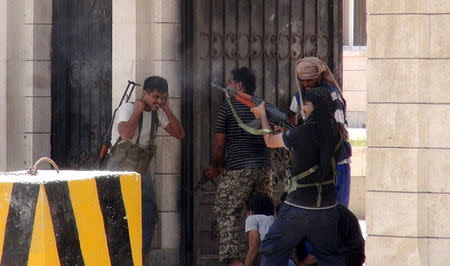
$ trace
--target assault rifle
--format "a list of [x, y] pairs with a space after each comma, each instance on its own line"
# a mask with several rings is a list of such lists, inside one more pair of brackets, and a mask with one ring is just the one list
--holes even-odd
[[[126, 98], [126, 102], [127, 104], [136, 86], [141, 86], [141, 85], [132, 81], [128, 80], [128, 84], [126, 88], [119, 104], [115, 110], [114, 111], [111, 119], [108, 126], [108, 130], [106, 132], [102, 140], [102, 145], [100, 148], [99, 156], [98, 157], [99, 165], [102, 163], [106, 156], [110, 147], [111, 147], [111, 142], [112, 128], [115, 118], [116, 113]], [[131, 90], [129, 91], [130, 87], [131, 85]]]
[[[257, 106], [265, 100], [256, 96], [247, 94], [242, 92], [237, 92], [231, 89], [222, 87], [211, 81], [210, 85], [214, 88], [218, 89], [224, 92], [227, 97], [232, 97], [251, 108]], [[266, 112], [269, 122], [272, 124], [280, 126], [286, 129], [290, 129], [294, 126], [290, 125], [286, 114], [282, 112], [270, 103], [265, 103]], [[256, 119], [244, 125], [248, 128], [248, 127], [256, 129], [261, 128], [261, 119]], [[249, 130], [242, 128], [250, 133], [255, 134], [253, 130]]]

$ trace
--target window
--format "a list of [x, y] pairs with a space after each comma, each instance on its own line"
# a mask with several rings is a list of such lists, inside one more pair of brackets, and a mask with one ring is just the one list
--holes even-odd
[[366, 0], [343, 0], [343, 34], [344, 46], [348, 49], [352, 49], [365, 48], [367, 44], [366, 21]]

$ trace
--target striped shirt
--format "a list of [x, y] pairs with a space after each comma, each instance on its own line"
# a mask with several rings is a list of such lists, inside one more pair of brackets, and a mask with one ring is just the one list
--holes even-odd
[[[216, 126], [216, 133], [221, 133], [226, 134], [225, 153], [224, 160], [226, 170], [233, 170], [263, 167], [271, 167], [271, 154], [270, 149], [266, 147], [263, 136], [259, 135], [253, 135], [240, 128], [235, 118], [234, 117], [228, 102], [225, 101], [220, 107], [218, 111], [218, 116]], [[249, 107], [231, 98], [231, 100], [233, 107], [241, 120], [245, 123], [247, 123], [255, 119], [254, 115], [250, 111]]]

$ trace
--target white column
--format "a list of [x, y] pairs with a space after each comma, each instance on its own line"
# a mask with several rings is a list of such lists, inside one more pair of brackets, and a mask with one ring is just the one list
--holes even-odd
[[450, 84], [450, 33], [450, 3], [444, 0], [414, 1], [404, 0], [392, 1], [369, 0], [368, 5], [368, 57], [367, 80], [368, 116], [367, 193], [367, 265], [447, 265], [450, 258], [450, 224], [447, 219], [450, 208], [450, 162], [450, 132], [448, 128], [450, 109], [450, 96], [448, 84]]
[[6, 61], [7, 57], [6, 53], [7, 49], [6, 42], [7, 44], [7, 19], [7, 0], [0, 0], [0, 171], [6, 171], [6, 131], [7, 127], [6, 120]]

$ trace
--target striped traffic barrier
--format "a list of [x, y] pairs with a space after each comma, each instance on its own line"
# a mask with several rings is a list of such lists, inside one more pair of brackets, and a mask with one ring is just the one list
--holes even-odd
[[141, 179], [139, 174], [127, 172], [83, 171], [73, 171], [67, 170], [58, 172], [47, 170], [40, 170], [36, 176], [32, 176], [24, 171], [8, 173], [0, 173], [0, 265], [142, 265]]

